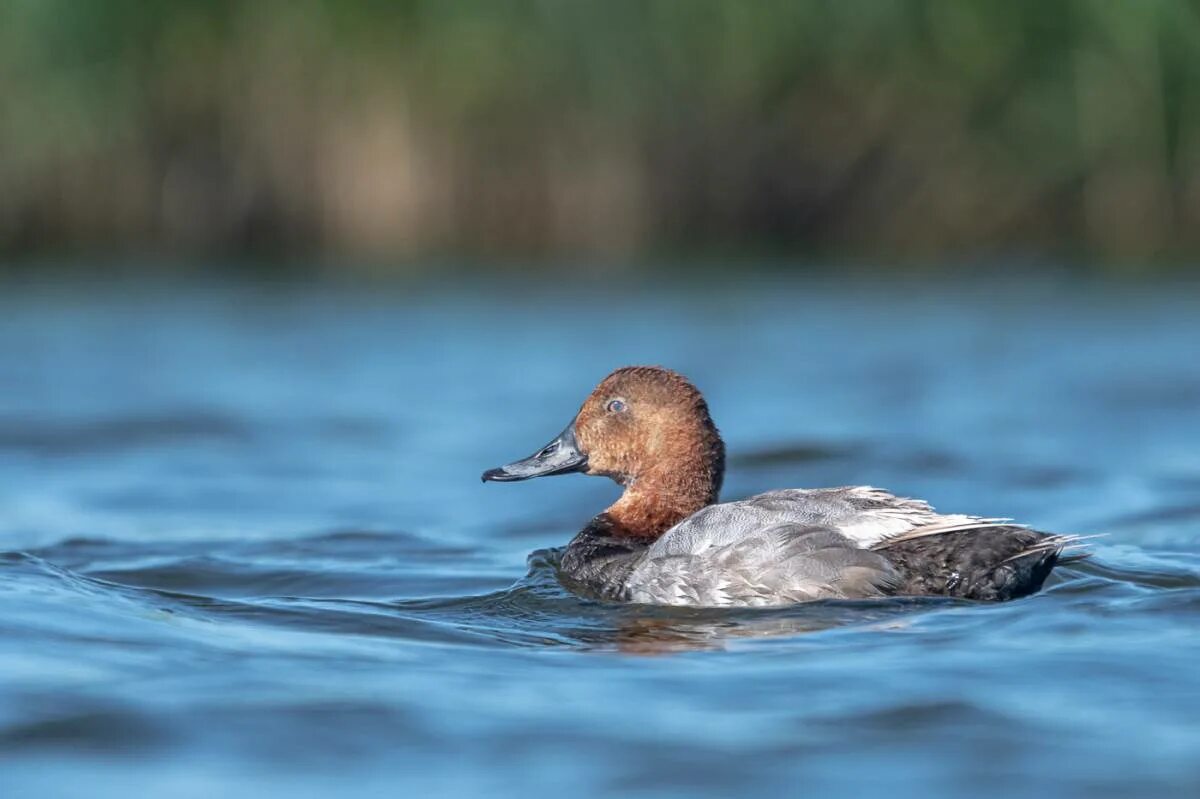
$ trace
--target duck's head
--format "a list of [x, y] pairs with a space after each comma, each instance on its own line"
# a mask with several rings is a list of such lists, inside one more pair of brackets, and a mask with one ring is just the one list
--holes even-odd
[[701, 393], [681, 374], [659, 367], [624, 367], [611, 373], [593, 390], [574, 419], [558, 437], [527, 458], [484, 472], [483, 481], [516, 481], [535, 477], [573, 472], [607, 476], [626, 487], [650, 487], [669, 496], [685, 494], [708, 503], [715, 501], [724, 470], [724, 447]]

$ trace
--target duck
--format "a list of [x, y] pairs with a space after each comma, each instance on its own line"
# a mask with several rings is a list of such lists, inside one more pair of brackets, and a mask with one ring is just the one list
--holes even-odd
[[1079, 537], [1042, 533], [1006, 519], [939, 513], [928, 503], [869, 486], [778, 489], [730, 502], [718, 502], [725, 469], [725, 447], [702, 393], [683, 374], [658, 366], [628, 366], [613, 371], [596, 386], [564, 431], [530, 456], [483, 472], [483, 482], [511, 482], [572, 473], [609, 477], [624, 489], [614, 504], [592, 518], [559, 554], [559, 577], [567, 588], [585, 597], [641, 604], [695, 607], [771, 607], [823, 600], [847, 600], [902, 596], [933, 596], [993, 602], [1017, 599], [1037, 592]]

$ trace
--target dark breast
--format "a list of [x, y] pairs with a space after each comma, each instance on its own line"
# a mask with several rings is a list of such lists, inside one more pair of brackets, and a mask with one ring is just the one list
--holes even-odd
[[602, 514], [594, 519], [568, 545], [562, 554], [560, 562], [560, 575], [572, 591], [591, 597], [623, 601], [628, 599], [626, 583], [630, 573], [643, 556], [651, 543], [651, 539], [624, 536], [614, 529], [610, 521]]

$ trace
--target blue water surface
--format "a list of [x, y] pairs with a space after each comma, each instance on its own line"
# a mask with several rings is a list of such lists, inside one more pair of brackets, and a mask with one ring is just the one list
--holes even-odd
[[[756, 277], [699, 285], [635, 285], [625, 281], [372, 289], [317, 285], [5, 285], [0, 301], [0, 791], [5, 796], [783, 796], [876, 791], [891, 796], [1200, 797], [1200, 291], [1196, 285], [1085, 284], [1069, 279], [953, 283]], [[730, 449], [726, 499], [776, 487], [869, 484], [928, 499], [941, 509], [1015, 518], [1047, 531], [1095, 534], [1092, 561], [1059, 570], [1041, 595], [999, 606], [930, 600], [824, 603], [772, 611], [669, 610], [582, 601], [556, 583], [551, 552], [618, 494], [613, 483], [575, 475], [512, 485], [480, 484], [481, 470], [529, 453], [562, 429], [592, 386], [614, 366], [659, 362], [687, 373], [705, 392]]]

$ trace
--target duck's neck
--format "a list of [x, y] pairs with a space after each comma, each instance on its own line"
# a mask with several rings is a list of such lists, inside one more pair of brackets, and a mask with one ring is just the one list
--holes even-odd
[[679, 522], [717, 500], [720, 486], [720, 473], [709, 467], [677, 470], [662, 470], [639, 476], [628, 483], [622, 496], [603, 513], [618, 534], [631, 537], [655, 539]]

